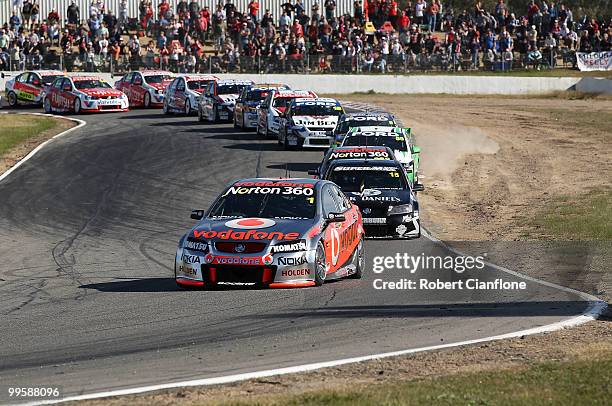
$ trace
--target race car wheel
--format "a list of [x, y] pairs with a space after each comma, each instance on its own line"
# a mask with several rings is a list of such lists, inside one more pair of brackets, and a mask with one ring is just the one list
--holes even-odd
[[76, 98], [74, 102], [74, 112], [75, 114], [79, 114], [81, 111], [81, 104], [80, 99]]
[[218, 114], [218, 109], [216, 105], [214, 106], [213, 107], [212, 114], [213, 116], [213, 120], [212, 118], [213, 123], [217, 123], [219, 121]]
[[363, 274], [363, 270], [365, 266], [365, 258], [364, 241], [363, 236], [359, 242], [354, 255], [357, 257], [354, 260], [356, 267], [356, 272], [350, 276], [350, 278], [361, 279]]
[[46, 97], [43, 101], [43, 106], [45, 113], [49, 113], [48, 114], [52, 113], [52, 109], [50, 100], [47, 98]]
[[149, 92], [148, 92], [144, 94], [143, 106], [146, 108], [150, 108], [151, 104], [151, 97]]
[[286, 133], [283, 137], [283, 146], [284, 150], [289, 150], [293, 149], [292, 146], [289, 145], [288, 139], [286, 135]]
[[319, 242], [316, 249], [315, 264], [315, 286], [321, 286], [325, 281], [326, 277], [326, 273], [325, 254], [324, 248], [321, 242]]
[[189, 116], [191, 112], [191, 104], [189, 99], [187, 99], [185, 103], [185, 109], [184, 114], [187, 116]]
[[7, 101], [9, 105], [9, 107], [13, 108], [18, 106], [17, 95], [12, 91], [7, 94]]
[[169, 108], [167, 104], [167, 102], [164, 102], [162, 110], [163, 114], [168, 115], [170, 114], [170, 112]]

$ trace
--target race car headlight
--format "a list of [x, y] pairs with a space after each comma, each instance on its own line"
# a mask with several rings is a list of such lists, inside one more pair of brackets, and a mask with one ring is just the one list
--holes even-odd
[[412, 213], [412, 206], [411, 204], [407, 204], [405, 205], [393, 206], [389, 206], [388, 213], [390, 215], [400, 215], [405, 214]]
[[271, 254], [279, 253], [294, 252], [303, 251], [307, 250], [307, 244], [305, 239], [294, 241], [288, 241], [276, 244], [271, 246]]

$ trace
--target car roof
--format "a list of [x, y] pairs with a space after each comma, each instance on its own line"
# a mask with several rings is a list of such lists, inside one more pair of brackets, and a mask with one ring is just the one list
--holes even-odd
[[35, 73], [41, 76], [64, 75], [65, 75], [65, 72], [57, 70], [35, 70], [31, 71], [27, 71], [23, 73], [25, 73], [29, 72], [30, 73]]
[[176, 77], [182, 77], [186, 79], [184, 80], [191, 81], [209, 80], [213, 80], [217, 81], [221, 79], [220, 78], [216, 76], [212, 75], [180, 75]]
[[94, 76], [78, 75], [69, 75], [68, 77], [74, 81], [96, 80], [102, 81], [104, 81], [102, 78]]
[[313, 91], [303, 90], [280, 89], [276, 89], [274, 93], [274, 97], [277, 98], [315, 98], [316, 96]]
[[392, 167], [395, 169], [403, 170], [401, 163], [396, 160], [392, 160], [356, 159], [338, 159], [332, 161], [329, 166], [330, 170], [339, 167], [369, 167], [373, 168], [376, 167], [387, 168]]
[[[358, 135], [369, 136], [404, 136], [404, 129], [400, 127], [382, 126], [366, 126], [362, 127], [351, 127], [349, 132], [345, 136], [354, 136]], [[409, 131], [411, 129], [406, 129]]]
[[174, 76], [174, 74], [173, 73], [168, 71], [154, 70], [147, 70], [143, 71], [132, 71], [135, 72], [139, 72], [144, 76], [163, 75], [167, 75]]
[[336, 99], [330, 98], [296, 98], [293, 102], [294, 104], [307, 103], [310, 105], [314, 103], [315, 105], [317, 104], [324, 105], [332, 103], [339, 106], [341, 104]]
[[216, 81], [217, 85], [235, 85], [233, 84], [242, 85], [252, 85], [254, 81], [249, 80], [235, 79], [223, 79]]
[[280, 186], [299, 185], [315, 185], [323, 181], [319, 179], [309, 178], [246, 178], [237, 180], [231, 183], [232, 186], [272, 186], [276, 185]]
[[289, 90], [290, 88], [288, 85], [280, 83], [257, 83], [253, 84], [251, 89], [271, 90], [272, 89], [282, 89]]
[[[385, 146], [340, 146], [332, 149], [328, 155], [328, 160], [349, 159], [363, 159], [361, 158], [332, 158], [334, 153], [338, 154], [341, 153], [348, 153], [381, 152], [386, 152], [390, 157], [394, 157], [393, 151], [389, 147]], [[378, 158], [377, 161], [381, 161]]]
[[366, 112], [358, 112], [346, 113], [343, 115], [343, 119], [348, 120], [353, 119], [359, 117], [366, 117], [385, 116], [387, 120], [388, 119], [395, 119], [394, 115], [388, 112], [379, 112], [370, 111]]

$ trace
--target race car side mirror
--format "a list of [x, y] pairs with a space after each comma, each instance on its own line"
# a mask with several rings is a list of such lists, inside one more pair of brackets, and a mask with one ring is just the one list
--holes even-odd
[[346, 220], [344, 215], [343, 214], [333, 213], [329, 213], [327, 217], [327, 222], [330, 223], [339, 222], [343, 222]]
[[192, 210], [190, 218], [196, 220], [201, 220], [204, 216], [204, 211], [202, 210]]
[[424, 185], [419, 183], [415, 183], [413, 186], [413, 191], [416, 192], [424, 191], [425, 190]]
[[319, 173], [318, 169], [309, 169], [308, 171], [308, 175], [317, 176], [319, 175]]

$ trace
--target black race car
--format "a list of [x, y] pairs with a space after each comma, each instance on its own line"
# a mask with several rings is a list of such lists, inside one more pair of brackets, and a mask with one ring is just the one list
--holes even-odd
[[362, 160], [366, 159], [371, 160], [394, 160], [396, 159], [393, 152], [389, 147], [379, 146], [353, 146], [349, 147], [340, 147], [327, 150], [319, 167], [308, 171], [308, 174], [319, 178], [321, 174], [325, 174], [330, 164], [335, 161], [340, 159], [342, 160], [353, 159]]
[[420, 237], [421, 233], [419, 214], [419, 205], [414, 192], [424, 190], [423, 185], [417, 183], [412, 188], [403, 166], [397, 160], [347, 159], [339, 159], [331, 162], [321, 177], [337, 184], [353, 203], [360, 207], [363, 217], [363, 223], [367, 238], [411, 239]]

